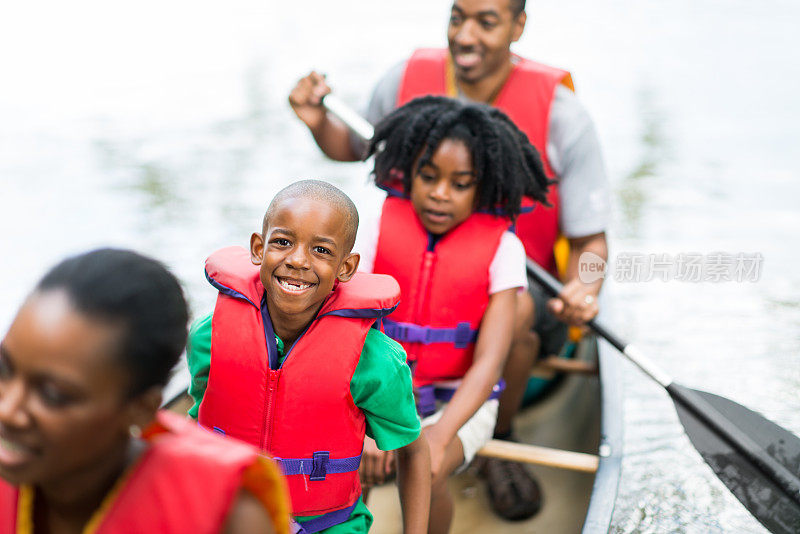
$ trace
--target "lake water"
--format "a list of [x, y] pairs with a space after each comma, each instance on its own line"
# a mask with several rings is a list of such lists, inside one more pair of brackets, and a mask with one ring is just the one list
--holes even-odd
[[[376, 216], [381, 196], [368, 185], [365, 164], [335, 164], [324, 159], [285, 103], [294, 81], [314, 66], [327, 73], [340, 96], [356, 105], [364, 100], [380, 74], [419, 46], [443, 46], [449, 1], [262, 2], [239, 0], [224, 3], [144, 0], [130, 5], [81, 0], [69, 3], [37, 2], [14, 5], [0, 20], [0, 251], [0, 324], [4, 331], [21, 300], [46, 268], [65, 255], [101, 245], [130, 246], [163, 259], [183, 280], [196, 315], [211, 308], [215, 294], [203, 278], [202, 259], [218, 246], [247, 243], [273, 193], [297, 178], [321, 177], [339, 184], [356, 198], [365, 220]], [[609, 232], [612, 266], [632, 257], [667, 260], [700, 256], [708, 265], [714, 253], [760, 255], [758, 281], [608, 281], [608, 323], [642, 347], [679, 382], [728, 396], [800, 434], [800, 279], [798, 243], [800, 180], [800, 98], [800, 38], [796, 29], [800, 5], [786, 0], [760, 2], [695, 0], [657, 1], [612, 0], [605, 2], [544, 0], [528, 3], [529, 24], [516, 52], [571, 70], [581, 99], [596, 120], [614, 194], [614, 220]], [[614, 532], [764, 532], [714, 476], [685, 437], [667, 395], [628, 364], [625, 368], [625, 455]]]

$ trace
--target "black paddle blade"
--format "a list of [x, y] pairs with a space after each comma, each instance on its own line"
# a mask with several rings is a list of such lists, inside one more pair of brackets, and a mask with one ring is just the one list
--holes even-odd
[[684, 387], [673, 383], [667, 389], [675, 401], [676, 410], [689, 438], [709, 466], [740, 502], [771, 532], [793, 534], [800, 532], [800, 498], [796, 491], [800, 484], [800, 441], [798, 437], [760, 415], [730, 400], [713, 394]]

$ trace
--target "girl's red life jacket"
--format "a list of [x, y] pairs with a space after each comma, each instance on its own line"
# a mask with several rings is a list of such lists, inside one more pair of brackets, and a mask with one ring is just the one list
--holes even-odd
[[[156, 532], [166, 534], [214, 534], [221, 531], [230, 512], [234, 499], [242, 486], [245, 472], [249, 470], [248, 476], [262, 476], [264, 480], [254, 483], [266, 488], [279, 484], [284, 492], [279, 474], [270, 475], [256, 464], [264, 461], [255, 448], [230, 440], [226, 440], [201, 429], [183, 417], [167, 412], [159, 412], [155, 423], [143, 433], [149, 446], [132, 470], [100, 520], [96, 534], [112, 534], [142, 532]], [[0, 478], [0, 534], [16, 534], [20, 491]], [[284, 525], [275, 525], [279, 532], [288, 532], [288, 509], [284, 509]]]
[[[379, 320], [393, 311], [399, 299], [400, 289], [391, 277], [358, 273], [349, 282], [337, 284], [308, 328], [288, 351], [283, 364], [279, 366], [276, 341], [257, 267], [251, 263], [249, 252], [239, 247], [229, 247], [213, 253], [206, 261], [206, 276], [219, 293], [212, 321], [211, 363], [207, 387], [199, 409], [199, 424], [242, 440], [270, 453], [281, 465], [287, 478], [294, 514], [301, 516], [325, 514], [326, 521], [337, 523], [347, 519], [361, 492], [357, 471], [365, 434], [365, 416], [355, 404], [350, 393], [350, 380], [356, 368], [369, 327], [379, 327]], [[304, 522], [307, 532], [313, 527]]]
[[[553, 178], [554, 174], [547, 159], [546, 147], [548, 135], [550, 109], [557, 85], [562, 84], [573, 90], [571, 76], [569, 72], [513, 55], [514, 67], [497, 96], [491, 104], [506, 113], [511, 119], [527, 136], [540, 153], [548, 177]], [[456, 96], [450, 56], [448, 49], [421, 49], [416, 51], [408, 61], [398, 90], [397, 103], [398, 107], [417, 97], [428, 95]], [[516, 220], [515, 231], [522, 242], [529, 257], [553, 273], [556, 269], [553, 247], [559, 235], [558, 220], [559, 199], [557, 185], [553, 184], [548, 190], [547, 199], [551, 206], [537, 205], [533, 211], [521, 214]]]
[[437, 239], [426, 231], [409, 200], [389, 195], [384, 202], [380, 222], [380, 229], [373, 272], [392, 275], [400, 284], [402, 299], [394, 313], [384, 321], [386, 334], [401, 343], [406, 351], [412, 370], [415, 388], [433, 383], [462, 378], [471, 365], [477, 333], [489, 299], [489, 269], [503, 234], [509, 227], [509, 219], [484, 213], [474, 213], [466, 220]]

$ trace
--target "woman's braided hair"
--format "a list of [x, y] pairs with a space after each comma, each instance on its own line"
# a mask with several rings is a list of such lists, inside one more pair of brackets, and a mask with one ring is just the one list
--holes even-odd
[[472, 155], [474, 169], [478, 179], [475, 210], [494, 212], [513, 219], [519, 214], [523, 195], [548, 205], [545, 198], [547, 187], [553, 182], [547, 179], [539, 153], [526, 136], [503, 112], [486, 105], [467, 103], [445, 97], [427, 96], [415, 99], [394, 111], [376, 126], [374, 137], [369, 145], [365, 158], [375, 154], [373, 176], [376, 184], [386, 187], [397, 185], [399, 179], [406, 195], [410, 194], [411, 180], [418, 168], [430, 162], [434, 152], [443, 140], [451, 139], [463, 142]]

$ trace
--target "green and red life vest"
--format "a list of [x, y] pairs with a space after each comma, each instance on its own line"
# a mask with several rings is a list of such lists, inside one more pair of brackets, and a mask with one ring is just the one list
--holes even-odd
[[206, 261], [206, 277], [219, 291], [212, 322], [211, 364], [207, 387], [199, 409], [199, 424], [254, 445], [276, 457], [286, 475], [294, 513], [299, 516], [324, 515], [302, 525], [308, 533], [347, 520], [361, 492], [358, 471], [365, 433], [365, 415], [354, 403], [350, 390], [350, 381], [358, 363], [368, 330], [396, 307], [399, 297], [399, 286], [391, 277], [358, 273], [347, 283], [337, 284], [308, 328], [288, 351], [283, 363], [279, 365], [276, 341], [257, 267], [251, 263], [249, 252], [239, 247], [229, 247], [212, 254]]

